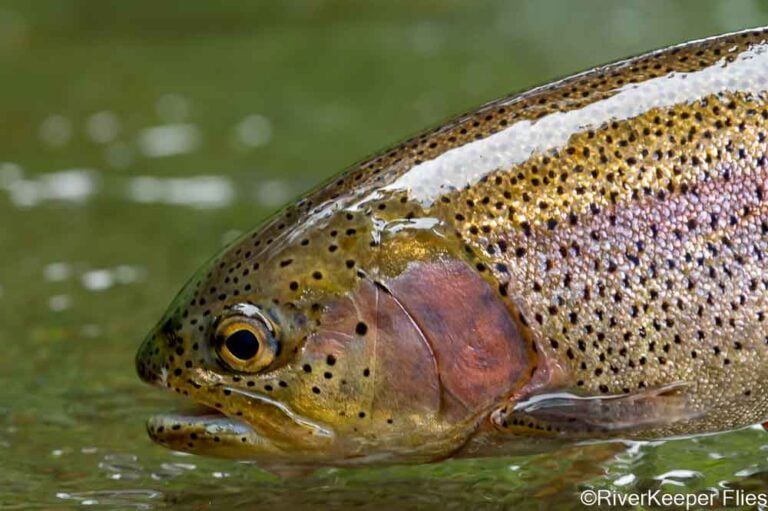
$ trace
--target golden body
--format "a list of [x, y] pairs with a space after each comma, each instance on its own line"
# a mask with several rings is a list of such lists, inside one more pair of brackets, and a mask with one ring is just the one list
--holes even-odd
[[[768, 169], [766, 157], [768, 66], [766, 31], [756, 30], [683, 45], [597, 69], [490, 104], [357, 166], [283, 211], [262, 228], [235, 243], [191, 281], [139, 352], [137, 363], [142, 378], [172, 388], [220, 411], [225, 417], [160, 416], [150, 421], [150, 434], [160, 443], [191, 452], [255, 459], [272, 466], [435, 460], [454, 454], [470, 456], [517, 451], [533, 438], [553, 445], [584, 438], [642, 438], [721, 431], [768, 419], [768, 338], [764, 328], [768, 294]], [[263, 367], [234, 370], [221, 362], [221, 345], [213, 341], [218, 323], [244, 311], [247, 304], [276, 324], [276, 349]]]

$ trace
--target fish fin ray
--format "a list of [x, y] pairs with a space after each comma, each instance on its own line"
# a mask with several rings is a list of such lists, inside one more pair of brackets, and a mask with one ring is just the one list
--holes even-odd
[[687, 391], [690, 386], [686, 381], [641, 390], [636, 392], [614, 395], [581, 396], [565, 392], [556, 392], [534, 396], [513, 406], [509, 405], [495, 410], [491, 415], [491, 421], [497, 428], [520, 434], [525, 433], [554, 436], [564, 434], [588, 438], [624, 434], [628, 437], [641, 437], [653, 430], [658, 430], [677, 421], [692, 420], [704, 414], [694, 406]]

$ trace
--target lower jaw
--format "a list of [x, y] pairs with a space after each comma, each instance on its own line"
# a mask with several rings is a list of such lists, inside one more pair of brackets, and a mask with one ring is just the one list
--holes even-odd
[[281, 451], [251, 428], [247, 423], [224, 415], [212, 409], [203, 407], [189, 412], [158, 414], [150, 417], [147, 422], [147, 430], [151, 439], [163, 447], [193, 454], [248, 460], [271, 455], [278, 455]]
[[335, 453], [331, 450], [307, 450], [300, 447], [279, 447], [268, 439], [261, 436], [245, 422], [228, 417], [211, 408], [201, 408], [193, 412], [160, 414], [150, 417], [147, 423], [148, 434], [153, 441], [166, 448], [191, 454], [253, 462], [263, 469], [283, 477], [304, 476], [321, 467], [357, 467], [367, 465], [388, 465], [398, 463], [417, 463], [434, 462], [441, 458], [428, 453], [378, 452], [368, 454], [346, 455]]

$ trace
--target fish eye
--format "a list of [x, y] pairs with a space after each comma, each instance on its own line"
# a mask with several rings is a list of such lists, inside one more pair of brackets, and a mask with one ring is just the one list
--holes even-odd
[[225, 346], [229, 353], [237, 359], [245, 361], [249, 360], [257, 354], [260, 347], [260, 342], [256, 334], [246, 327], [236, 331], [226, 337], [225, 342]]
[[274, 360], [278, 351], [275, 325], [270, 321], [260, 315], [258, 317], [240, 316], [234, 316], [221, 320], [216, 327], [215, 337], [217, 353], [222, 363], [229, 368], [235, 371], [253, 373], [262, 370], [270, 365]]

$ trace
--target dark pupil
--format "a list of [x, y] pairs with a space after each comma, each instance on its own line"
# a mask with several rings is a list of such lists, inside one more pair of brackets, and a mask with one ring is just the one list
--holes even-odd
[[227, 337], [225, 344], [230, 353], [237, 358], [243, 360], [247, 360], [255, 356], [259, 348], [259, 342], [255, 334], [245, 328], [234, 333]]

